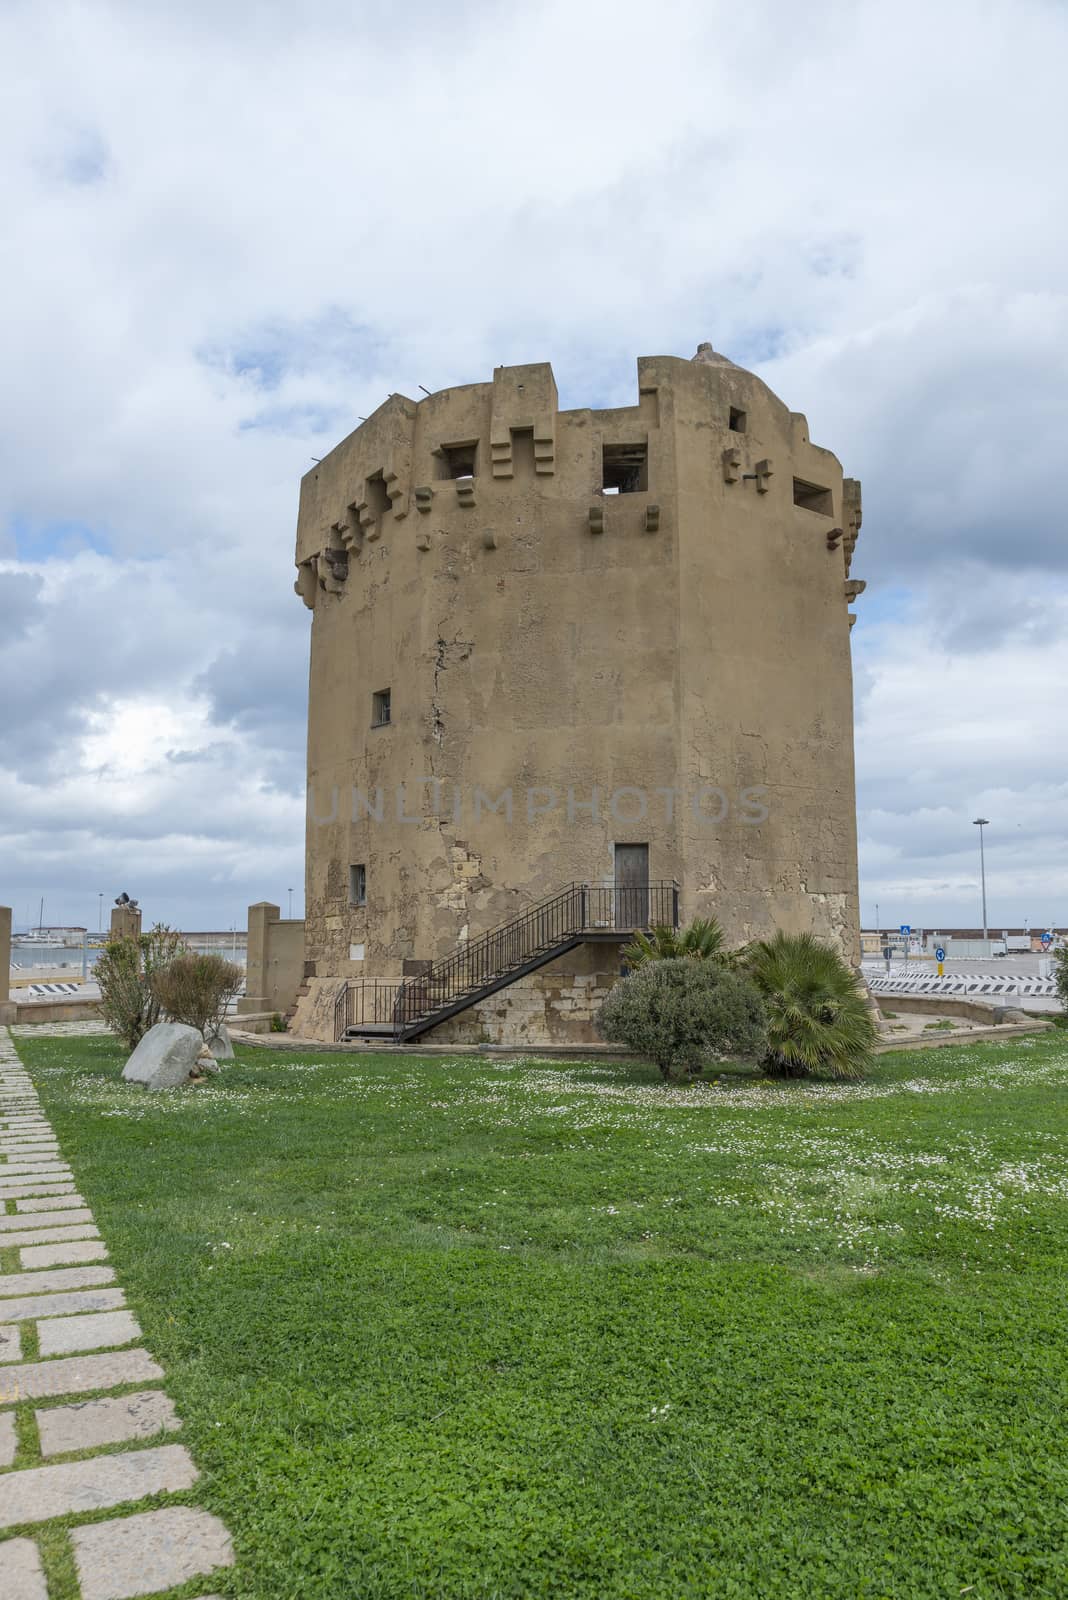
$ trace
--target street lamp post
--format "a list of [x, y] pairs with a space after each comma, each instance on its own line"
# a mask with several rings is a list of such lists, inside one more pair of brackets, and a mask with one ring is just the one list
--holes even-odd
[[288, 918], [292, 920], [292, 902], [293, 890], [290, 886], [288, 890]]
[[98, 892], [98, 934], [102, 932], [102, 916], [103, 892]]
[[974, 819], [973, 824], [979, 828], [981, 868], [982, 916], [984, 942], [988, 940], [986, 886], [985, 881], [985, 857], [983, 828], [989, 824], [989, 819], [983, 818]]

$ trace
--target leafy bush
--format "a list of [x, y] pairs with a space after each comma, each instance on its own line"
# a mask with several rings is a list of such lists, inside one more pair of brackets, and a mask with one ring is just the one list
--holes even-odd
[[1068, 942], [1053, 953], [1053, 971], [1057, 992], [1066, 1011], [1068, 1011]]
[[110, 941], [93, 967], [93, 976], [100, 988], [100, 1011], [111, 1029], [132, 1052], [144, 1034], [161, 1019], [162, 1007], [155, 990], [155, 982], [159, 973], [185, 949], [181, 935], [163, 925], [157, 925], [147, 933]]
[[244, 973], [240, 967], [216, 955], [184, 952], [154, 974], [153, 987], [158, 1002], [171, 1019], [198, 1029], [207, 1040], [213, 1037], [224, 1023], [229, 1003], [238, 992], [244, 980]]
[[756, 943], [748, 951], [746, 966], [764, 1001], [768, 1019], [768, 1049], [763, 1064], [766, 1071], [773, 1076], [800, 1077], [820, 1072], [839, 1079], [859, 1079], [869, 1062], [878, 1031], [857, 976], [838, 951], [808, 933], [793, 935], [779, 932], [770, 940]]
[[649, 934], [639, 930], [622, 952], [622, 958], [633, 971], [649, 962], [685, 958], [716, 961], [728, 965], [732, 959], [722, 927], [715, 918], [695, 918], [686, 928], [677, 929], [664, 925], [656, 925]]
[[680, 958], [648, 960], [611, 989], [597, 1017], [597, 1029], [606, 1040], [623, 1044], [653, 1059], [666, 1081], [678, 1076], [697, 1077], [708, 1058], [716, 1056], [748, 1056], [758, 1053], [764, 1042], [764, 1017], [761, 999], [751, 981], [715, 961]]

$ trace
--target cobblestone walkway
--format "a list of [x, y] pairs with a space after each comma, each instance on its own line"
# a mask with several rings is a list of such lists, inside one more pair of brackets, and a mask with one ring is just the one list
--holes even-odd
[[137, 1511], [138, 1502], [164, 1492], [179, 1494], [195, 1483], [199, 1473], [186, 1448], [173, 1440], [182, 1425], [160, 1384], [164, 1374], [141, 1343], [141, 1331], [107, 1262], [107, 1252], [7, 1033], [0, 1029], [0, 1597], [4, 1600], [50, 1600], [37, 1534], [55, 1518], [68, 1518], [66, 1534], [82, 1600], [127, 1600], [160, 1594], [231, 1565], [234, 1558], [228, 1532], [217, 1518], [198, 1508], [171, 1503], [161, 1509]]

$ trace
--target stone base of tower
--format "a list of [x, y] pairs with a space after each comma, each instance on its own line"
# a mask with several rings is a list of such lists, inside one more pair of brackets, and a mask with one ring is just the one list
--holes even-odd
[[[517, 1046], [579, 1045], [600, 1042], [594, 1022], [603, 1000], [621, 973], [617, 947], [584, 945], [429, 1030], [409, 1047], [417, 1051], [420, 1043], [431, 1045], [470, 1044]], [[307, 993], [300, 996], [288, 1031], [301, 1039], [334, 1042], [334, 1008], [341, 980], [335, 977], [307, 979]]]

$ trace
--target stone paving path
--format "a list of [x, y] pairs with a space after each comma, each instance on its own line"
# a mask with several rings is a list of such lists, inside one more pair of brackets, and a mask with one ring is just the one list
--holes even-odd
[[0, 1030], [0, 1600], [50, 1600], [36, 1533], [56, 1518], [78, 1518], [113, 1509], [116, 1515], [71, 1526], [66, 1533], [83, 1600], [133, 1600], [162, 1593], [232, 1565], [235, 1556], [222, 1522], [202, 1509], [176, 1503], [141, 1512], [137, 1502], [164, 1492], [180, 1495], [197, 1481], [198, 1471], [186, 1448], [172, 1439], [182, 1425], [160, 1384], [164, 1373], [141, 1343], [141, 1331], [116, 1282], [107, 1251], [6, 1031]]

